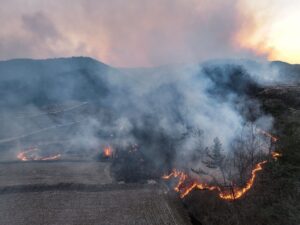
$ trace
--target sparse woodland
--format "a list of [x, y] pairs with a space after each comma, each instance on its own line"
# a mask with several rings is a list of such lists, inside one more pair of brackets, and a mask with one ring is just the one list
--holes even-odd
[[[271, 161], [264, 166], [264, 170], [259, 173], [253, 187], [244, 198], [231, 202], [223, 201], [217, 198], [215, 194], [202, 191], [195, 191], [184, 199], [184, 203], [188, 209], [193, 218], [194, 224], [213, 225], [251, 225], [255, 224], [262, 225], [295, 225], [299, 224], [300, 218], [299, 194], [300, 188], [300, 149], [300, 129], [299, 96], [289, 102], [285, 101], [284, 96], [273, 96], [269, 93], [265, 93], [259, 96], [263, 103], [264, 109], [275, 117], [275, 129], [280, 138], [275, 147], [283, 154], [277, 161]], [[235, 151], [237, 158], [241, 165], [238, 165], [241, 183], [243, 181], [244, 173], [246, 162], [243, 160], [250, 157]], [[294, 92], [289, 92], [288, 97], [293, 96]]]
[[[293, 101], [296, 105], [290, 105], [280, 96], [273, 97], [268, 92], [257, 96], [262, 102], [264, 110], [274, 116], [275, 120], [274, 130], [279, 139], [275, 144], [270, 138], [258, 133], [253, 123], [246, 124], [243, 131], [232, 146], [232, 151], [228, 155], [223, 151], [222, 144], [218, 138], [215, 139], [213, 145], [209, 147], [200, 146], [197, 154], [193, 156], [195, 161], [200, 161], [204, 167], [198, 168], [186, 168], [195, 175], [209, 177], [211, 183], [227, 189], [245, 185], [255, 164], [267, 158], [268, 162], [263, 165], [263, 170], [258, 173], [253, 186], [243, 197], [234, 201], [225, 201], [219, 198], [216, 192], [201, 190], [194, 190], [182, 200], [192, 219], [193, 224], [214, 225], [251, 225], [255, 224], [264, 225], [272, 224], [277, 225], [297, 225], [300, 220], [299, 209], [299, 177], [300, 153], [299, 149], [300, 143], [300, 122], [299, 105]], [[151, 177], [158, 178], [164, 170], [170, 170], [172, 166], [167, 166], [153, 173], [154, 165], [147, 161], [146, 156], [137, 151], [133, 154], [128, 151], [121, 151], [123, 155], [113, 163], [113, 169], [118, 179], [128, 182], [134, 182]], [[278, 160], [271, 159], [270, 153], [275, 150], [283, 154]], [[172, 147], [168, 136], [156, 141], [163, 145], [168, 145]], [[202, 134], [201, 130], [193, 130], [189, 135], [201, 138]], [[184, 136], [172, 142], [178, 144], [186, 137]], [[172, 154], [164, 154], [166, 162]], [[220, 176], [214, 178], [214, 173]], [[125, 162], [131, 161], [130, 166]]]

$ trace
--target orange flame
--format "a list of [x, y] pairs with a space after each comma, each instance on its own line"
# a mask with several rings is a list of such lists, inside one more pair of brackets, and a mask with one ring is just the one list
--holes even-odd
[[226, 200], [234, 200], [242, 197], [245, 193], [249, 191], [253, 185], [256, 177], [256, 173], [261, 170], [262, 170], [262, 164], [263, 166], [266, 162], [267, 164], [267, 160], [264, 160], [264, 161], [257, 163], [255, 167], [254, 168], [251, 173], [251, 177], [248, 182], [247, 182], [245, 187], [233, 190], [232, 193], [227, 193], [221, 192], [219, 193], [219, 197]]
[[30, 149], [23, 151], [17, 154], [17, 158], [22, 161], [41, 161], [58, 160], [61, 156], [61, 154], [57, 154], [52, 156], [42, 157], [37, 155], [33, 155], [31, 154], [40, 150], [37, 148], [30, 148]]
[[[180, 193], [180, 197], [183, 198], [189, 194], [192, 190], [196, 189], [213, 191], [216, 190], [219, 192], [219, 197], [222, 199], [232, 201], [240, 198], [251, 189], [253, 185], [258, 171], [260, 171], [264, 168], [262, 166], [267, 163], [267, 159], [258, 163], [254, 167], [251, 172], [251, 176], [244, 187], [232, 187], [230, 191], [226, 190], [218, 186], [214, 186], [204, 183], [203, 183], [198, 180], [192, 180], [185, 172], [174, 169], [169, 175], [165, 175], [161, 178], [168, 180], [172, 177], [177, 178], [179, 177], [177, 185], [174, 188], [175, 191]], [[263, 130], [257, 128], [257, 131], [270, 138], [272, 142], [277, 142], [278, 138]], [[283, 155], [282, 154], [274, 151], [270, 153], [272, 157], [275, 161], [276, 160]]]
[[108, 157], [112, 157], [112, 148], [109, 146], [108, 146], [104, 148], [103, 153], [104, 156], [110, 158]]
[[273, 159], [276, 160], [280, 157], [282, 156], [282, 154], [278, 152], [272, 152], [271, 154]]
[[219, 192], [219, 196], [221, 199], [228, 200], [235, 200], [241, 198], [244, 194], [250, 190], [253, 185], [258, 171], [262, 170], [262, 165], [264, 165], [267, 161], [268, 160], [264, 160], [264, 161], [257, 163], [251, 173], [251, 177], [246, 184], [245, 187], [239, 188], [236, 187], [230, 192], [222, 190], [222, 188], [218, 186], [214, 186], [204, 183], [199, 182], [201, 181], [192, 181], [189, 185], [185, 185], [185, 183], [188, 183], [189, 178], [190, 179], [186, 173], [174, 169], [169, 175], [165, 175], [161, 178], [165, 179], [169, 179], [172, 177], [176, 178], [179, 177], [178, 183], [177, 184], [174, 189], [175, 191], [180, 193], [180, 197], [183, 198], [189, 194], [192, 190], [196, 189], [213, 191], [216, 190]]
[[53, 160], [58, 160], [61, 156], [61, 154], [57, 154], [52, 156], [46, 157], [42, 157], [38, 160], [46, 161]]

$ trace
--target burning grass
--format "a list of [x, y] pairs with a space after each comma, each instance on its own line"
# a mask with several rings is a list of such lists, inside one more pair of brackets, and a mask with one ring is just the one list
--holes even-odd
[[42, 154], [40, 149], [36, 147], [33, 147], [22, 151], [17, 154], [17, 158], [22, 161], [51, 161], [58, 160], [61, 158], [61, 154], [57, 153], [57, 154], [48, 155], [44, 155]]
[[[262, 170], [264, 165], [269, 161], [267, 160], [263, 160], [255, 164], [256, 165], [252, 169], [250, 178], [247, 180], [246, 184], [242, 187], [238, 186], [231, 182], [231, 184], [226, 186], [222, 185], [214, 185], [205, 182], [200, 179], [194, 179], [189, 176], [186, 172], [175, 169], [169, 174], [162, 177], [163, 179], [168, 180], [172, 178], [177, 178], [177, 183], [174, 188], [175, 191], [179, 193], [181, 198], [184, 198], [194, 190], [198, 189], [199, 190], [206, 190], [219, 192], [218, 193], [219, 198], [224, 200], [231, 201], [239, 199], [243, 197], [252, 187], [255, 181], [258, 172]], [[271, 142], [275, 142], [279, 139], [265, 131], [258, 129], [257, 131], [262, 134], [270, 138]], [[280, 153], [274, 151], [271, 152], [271, 156], [274, 161], [277, 161], [278, 157], [282, 157]]]
[[104, 146], [103, 153], [103, 157], [106, 158], [112, 158], [113, 154], [113, 150], [111, 146], [106, 146], [105, 148]]
[[[267, 163], [267, 160], [264, 160], [264, 161], [257, 163], [251, 173], [251, 177], [248, 181], [244, 187], [237, 187], [233, 186], [225, 188], [221, 186], [216, 186], [205, 183], [200, 182], [202, 181], [196, 180], [192, 180], [191, 182], [191, 178], [184, 172], [176, 170], [175, 169], [168, 175], [163, 176], [162, 178], [167, 180], [173, 177], [178, 179], [178, 181], [174, 189], [176, 192], [180, 193], [180, 197], [183, 198], [189, 194], [189, 193], [195, 189], [204, 190], [215, 191], [219, 192], [218, 196], [222, 199], [232, 201], [240, 198], [250, 190], [253, 185], [258, 171], [262, 170], [263, 169], [263, 165]], [[274, 159], [277, 159], [278, 155], [278, 153], [274, 153]], [[229, 191], [227, 190], [225, 189], [229, 189]]]

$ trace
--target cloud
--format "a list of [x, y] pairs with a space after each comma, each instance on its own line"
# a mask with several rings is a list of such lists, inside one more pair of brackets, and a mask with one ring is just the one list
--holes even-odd
[[[4, 1], [3, 5], [6, 11], [1, 10], [0, 23], [5, 31], [0, 32], [0, 59], [19, 57], [55, 57], [75, 55], [87, 55], [116, 66], [142, 66], [201, 61], [213, 58], [242, 57], [257, 57], [256, 51], [236, 45], [235, 37], [242, 28], [246, 21], [251, 21], [251, 16], [243, 14], [239, 6], [242, 0], [204, 0], [200, 1], [192, 0], [132, 0], [128, 1], [114, 0], [91, 0], [39, 1], [35, 0], [25, 3], [19, 0]], [[4, 25], [6, 19], [12, 21], [12, 26]]]
[[43, 57], [53, 57], [58, 54], [63, 53], [60, 48], [58, 48], [61, 42], [65, 42], [64, 38], [61, 34], [57, 29], [54, 23], [44, 14], [40, 12], [38, 12], [31, 14], [22, 14], [20, 17], [20, 24], [11, 31], [8, 30], [7, 34], [0, 36], [0, 54], [1, 58], [28, 57], [38, 58]]
[[22, 24], [25, 30], [29, 32], [36, 38], [38, 38], [44, 41], [46, 41], [49, 39], [60, 39], [61, 37], [60, 33], [58, 31], [50, 19], [43, 14], [44, 13], [38, 12], [34, 14], [24, 15], [22, 15]]

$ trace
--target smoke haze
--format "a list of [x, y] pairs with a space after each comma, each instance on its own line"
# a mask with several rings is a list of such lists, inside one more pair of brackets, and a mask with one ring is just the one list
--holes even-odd
[[[67, 158], [74, 154], [82, 159], [96, 157], [102, 150], [104, 146], [110, 145], [117, 149], [125, 150], [136, 144], [145, 158], [159, 168], [167, 165], [186, 164], [192, 163], [193, 155], [199, 150], [212, 145], [214, 138], [219, 138], [226, 153], [231, 152], [232, 144], [241, 133], [247, 123], [252, 120], [260, 129], [270, 130], [272, 126], [272, 117], [264, 113], [260, 108], [260, 104], [253, 95], [261, 90], [262, 85], [270, 84], [274, 82], [256, 78], [255, 74], [263, 68], [266, 73], [269, 66], [253, 62], [231, 61], [213, 61], [202, 64], [195, 64], [150, 68], [116, 69], [89, 58], [72, 58], [68, 59], [37, 60], [14, 60], [0, 63], [1, 81], [1, 116], [2, 120], [0, 144], [11, 160], [15, 159], [19, 150], [33, 146], [58, 151]], [[269, 74], [275, 71], [269, 69]]]
[[4, 0], [0, 12], [1, 29], [0, 34], [0, 59], [19, 58], [43, 58], [82, 55], [91, 56], [112, 65], [121, 66], [148, 66], [170, 64], [170, 63], [197, 62], [213, 58], [266, 58], [269, 54], [269, 48], [261, 49], [241, 44], [239, 38], [242, 34], [246, 36], [251, 27], [252, 34], [255, 23], [254, 15], [245, 12], [244, 0], [230, 0], [226, 1], [216, 0], [211, 1], [205, 0], [200, 1], [192, 0], [187, 1], [183, 0], [133, 0], [129, 1], [113, 0], [104, 0], [100, 1], [90, 0], [72, 0], [57, 1], [34, 0], [28, 1], [18, 0], [8, 1]]

